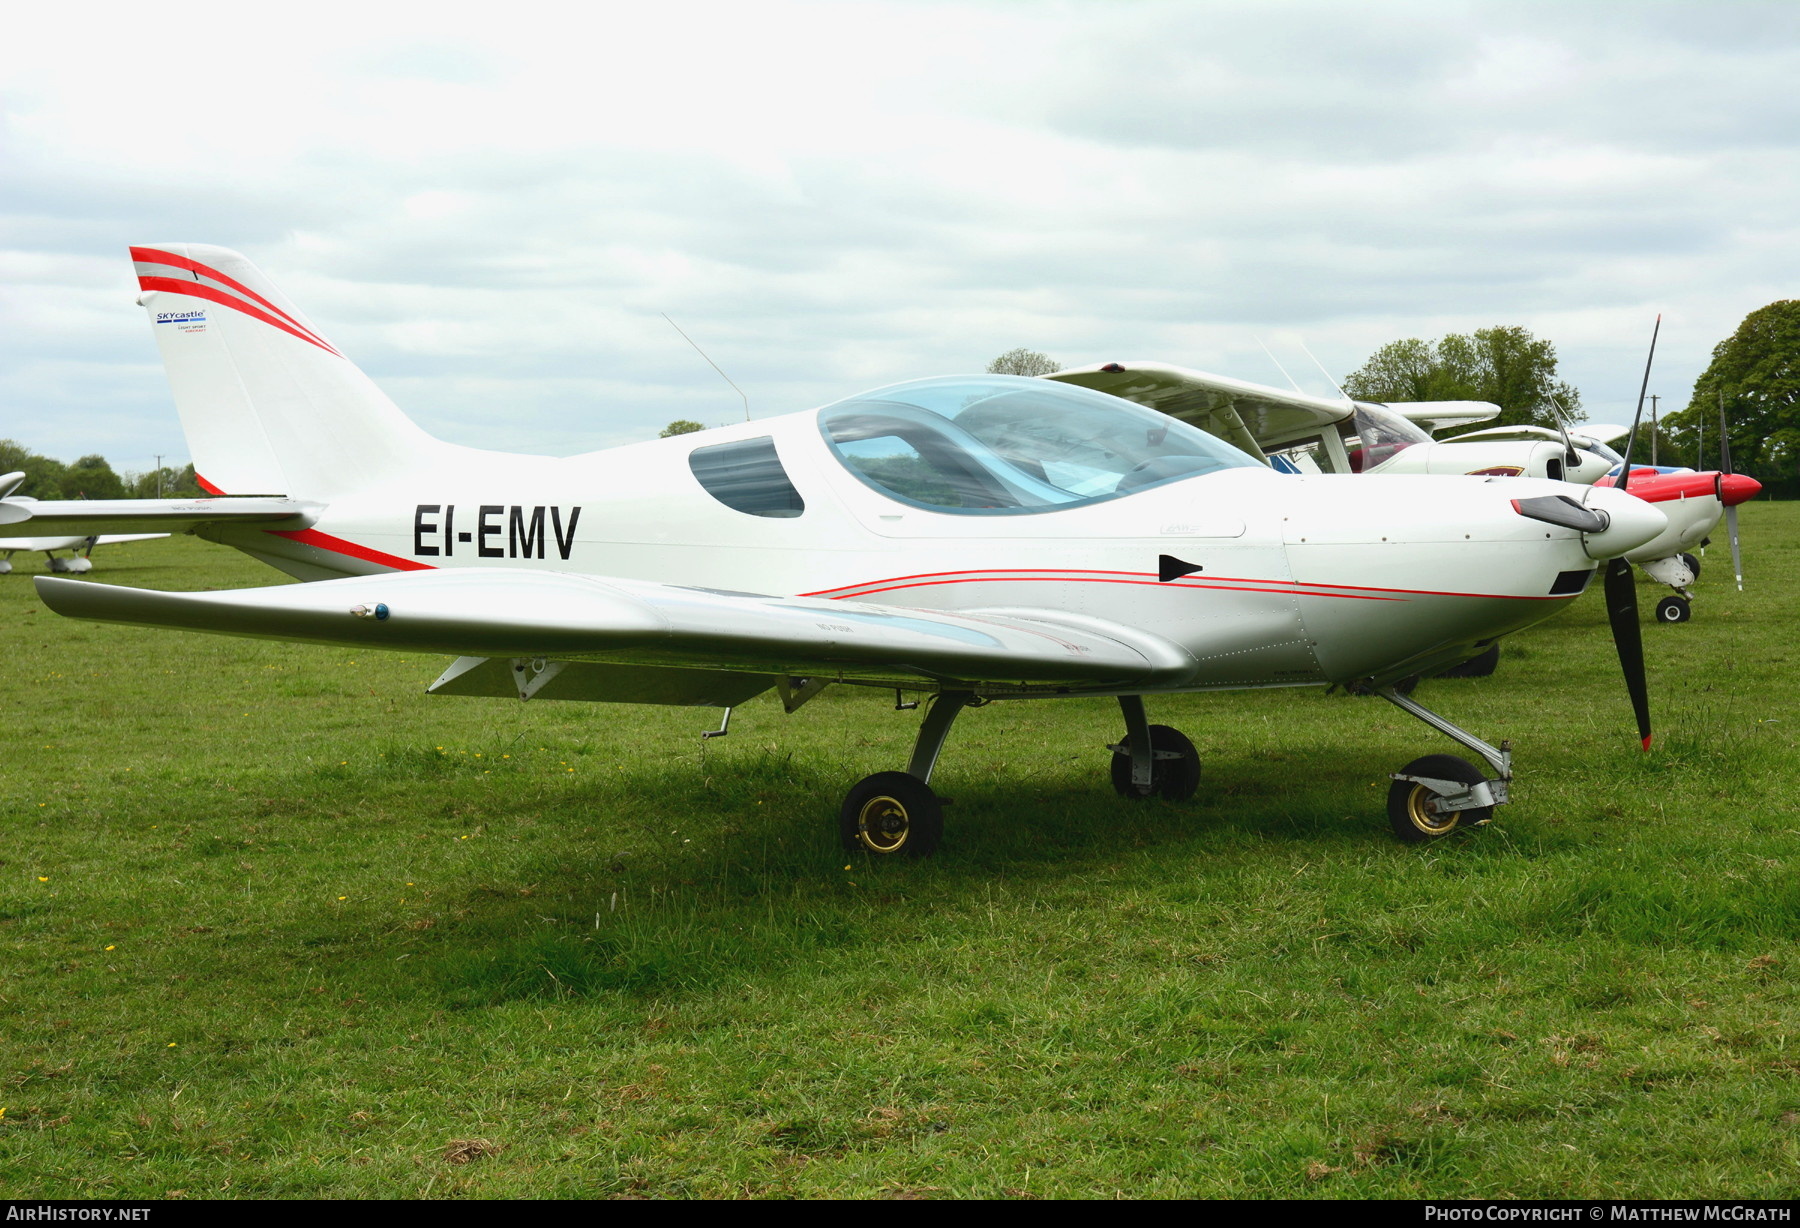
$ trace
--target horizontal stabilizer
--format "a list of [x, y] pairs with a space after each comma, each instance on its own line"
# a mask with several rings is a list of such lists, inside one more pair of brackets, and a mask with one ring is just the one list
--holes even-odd
[[22, 499], [0, 500], [0, 537], [89, 536], [100, 534], [151, 534], [182, 532], [202, 525], [224, 523], [248, 524], [290, 521], [285, 527], [298, 529], [310, 526], [319, 506], [273, 495], [180, 499], [76, 500], [40, 501]]
[[470, 568], [397, 573], [229, 592], [171, 593], [38, 578], [38, 594], [53, 611], [74, 617], [264, 638], [457, 655], [708, 668], [873, 681], [953, 680], [1002, 684], [1047, 683], [1103, 688], [1180, 685], [1196, 668], [1191, 655], [1160, 637], [1091, 619], [945, 613], [846, 601], [760, 595], [552, 572]]

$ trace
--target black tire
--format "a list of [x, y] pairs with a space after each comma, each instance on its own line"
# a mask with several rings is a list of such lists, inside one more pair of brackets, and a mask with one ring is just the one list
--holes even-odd
[[[1391, 826], [1399, 839], [1408, 843], [1422, 843], [1441, 838], [1457, 830], [1492, 819], [1492, 806], [1437, 815], [1432, 800], [1436, 795], [1425, 786], [1407, 780], [1394, 780], [1390, 788], [1387, 807]], [[1456, 756], [1438, 754], [1421, 757], [1406, 765], [1401, 773], [1471, 784], [1486, 780], [1484, 773], [1474, 765]]]
[[1656, 618], [1659, 623], [1684, 623], [1691, 620], [1692, 615], [1690, 602], [1680, 596], [1668, 596], [1659, 601], [1655, 609]]
[[1495, 644], [1479, 655], [1442, 671], [1436, 676], [1449, 678], [1458, 677], [1486, 677], [1494, 674], [1500, 655], [1500, 644]]
[[1679, 557], [1691, 572], [1697, 581], [1701, 573], [1701, 560], [1692, 553], [1682, 552]]
[[839, 829], [841, 842], [847, 850], [860, 851], [879, 857], [909, 856], [916, 858], [927, 857], [937, 850], [943, 835], [943, 805], [928, 785], [906, 772], [892, 771], [873, 774], [855, 784], [840, 808]]
[[1114, 752], [1111, 764], [1111, 778], [1113, 786], [1118, 794], [1137, 801], [1156, 795], [1170, 801], [1186, 801], [1197, 791], [1201, 772], [1200, 762], [1195, 747], [1187, 737], [1173, 727], [1152, 724], [1149, 728], [1152, 751], [1176, 752], [1178, 758], [1153, 760], [1151, 785], [1148, 790], [1139, 790], [1132, 782], [1129, 734], [1119, 744], [1126, 749]]

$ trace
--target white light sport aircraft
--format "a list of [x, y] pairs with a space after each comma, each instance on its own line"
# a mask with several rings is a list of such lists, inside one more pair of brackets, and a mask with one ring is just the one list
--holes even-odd
[[[1476, 654], [1495, 637], [1549, 617], [1585, 588], [1597, 566], [1661, 532], [1663, 516], [1624, 491], [1460, 477], [1349, 478], [1285, 476], [1199, 429], [1109, 395], [1042, 380], [1000, 376], [941, 377], [890, 386], [801, 413], [560, 459], [490, 452], [438, 442], [414, 425], [241, 255], [211, 246], [169, 244], [132, 249], [143, 295], [207, 499], [6, 506], [1, 534], [37, 520], [191, 531], [234, 546], [310, 583], [227, 592], [163, 593], [46, 577], [36, 583], [50, 608], [75, 617], [278, 639], [453, 654], [457, 659], [429, 688], [434, 694], [726, 706], [775, 689], [791, 713], [832, 682], [931, 696], [907, 770], [871, 775], [851, 789], [838, 818], [844, 844], [878, 855], [930, 853], [942, 833], [942, 807], [927, 783], [950, 725], [962, 709], [998, 699], [1117, 696], [1127, 729], [1111, 760], [1112, 785], [1125, 797], [1190, 797], [1201, 767], [1187, 738], [1146, 718], [1145, 695], [1337, 683], [1378, 694], [1476, 752], [1487, 766], [1430, 754], [1395, 774], [1388, 807], [1397, 834], [1419, 842], [1484, 819], [1509, 795], [1510, 756], [1395, 692], [1395, 680]], [[1615, 610], [1615, 632], [1645, 745], [1649, 735], [1636, 616], [1628, 585]]]
[[[16, 553], [44, 553], [50, 572], [82, 575], [92, 570], [91, 552], [97, 546], [164, 537], [167, 533], [147, 533], [44, 537], [0, 537], [0, 576], [13, 572], [12, 556]], [[0, 475], [0, 524], [12, 513], [7, 510], [36, 501], [28, 497], [9, 497], [26, 476], [22, 470]]]

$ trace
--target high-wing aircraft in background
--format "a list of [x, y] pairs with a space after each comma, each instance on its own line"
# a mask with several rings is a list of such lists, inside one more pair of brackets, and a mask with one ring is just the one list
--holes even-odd
[[[1546, 478], [1584, 485], [1612, 485], [1623, 458], [1609, 446], [1631, 428], [1585, 424], [1563, 431], [1524, 426], [1490, 428], [1438, 440], [1426, 428], [1477, 421], [1498, 413], [1500, 407], [1478, 402], [1381, 404], [1321, 398], [1155, 362], [1111, 363], [1067, 369], [1042, 377], [1111, 393], [1156, 408], [1247, 448], [1254, 446], [1276, 468], [1290, 473], [1429, 474]], [[1628, 490], [1665, 513], [1667, 528], [1624, 556], [1655, 580], [1676, 590], [1655, 607], [1658, 622], [1685, 622], [1691, 617], [1690, 590], [1701, 566], [1693, 554], [1729, 514], [1736, 540], [1734, 507], [1760, 492], [1760, 483], [1744, 474], [1635, 466]]]
[[[1171, 693], [1335, 684], [1381, 696], [1476, 753], [1483, 765], [1432, 753], [1394, 773], [1388, 815], [1402, 839], [1424, 841], [1485, 818], [1509, 796], [1511, 756], [1395, 691], [1397, 680], [1477, 654], [1497, 637], [1550, 617], [1586, 587], [1597, 567], [1661, 533], [1666, 518], [1627, 492], [1526, 479], [1294, 476], [1272, 472], [1247, 431], [1223, 438], [1104, 392], [1042, 380], [990, 375], [925, 379], [876, 389], [809, 411], [561, 459], [478, 450], [437, 441], [410, 421], [241, 255], [217, 247], [170, 243], [132, 249], [142, 293], [207, 499], [75, 504], [0, 504], [0, 536], [41, 523], [196, 531], [313, 583], [223, 592], [163, 593], [48, 577], [36, 582], [50, 608], [75, 617], [287, 640], [444, 653], [457, 658], [429, 688], [433, 694], [725, 706], [773, 689], [791, 713], [831, 683], [930, 696], [908, 766], [857, 782], [837, 816], [844, 844], [877, 855], [922, 855], [937, 846], [944, 816], [928, 781], [957, 714], [990, 701], [1117, 696], [1126, 730], [1110, 759], [1111, 784], [1124, 797], [1190, 797], [1201, 767], [1190, 740], [1148, 720], [1144, 698]], [[1630, 569], [1606, 580], [1616, 639], [1644, 745], [1650, 734]]]
[[[59, 573], [84, 574], [92, 569], [91, 552], [97, 546], [169, 536], [165, 533], [136, 533], [74, 536], [0, 537], [0, 576], [13, 571], [12, 556], [16, 553], [44, 553], [49, 570]], [[8, 509], [35, 501], [28, 498], [7, 498], [26, 476], [22, 471], [0, 475], [0, 523], [4, 522]]]

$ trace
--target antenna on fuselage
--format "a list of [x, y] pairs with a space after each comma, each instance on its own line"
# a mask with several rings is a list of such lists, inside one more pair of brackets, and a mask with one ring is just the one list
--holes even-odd
[[746, 423], [751, 420], [747, 396], [713, 360], [665, 313], [659, 313], [700, 355], [743, 399]]
[[1288, 382], [1295, 392], [1305, 395], [1297, 382], [1263, 342], [1259, 337], [1256, 342]]

